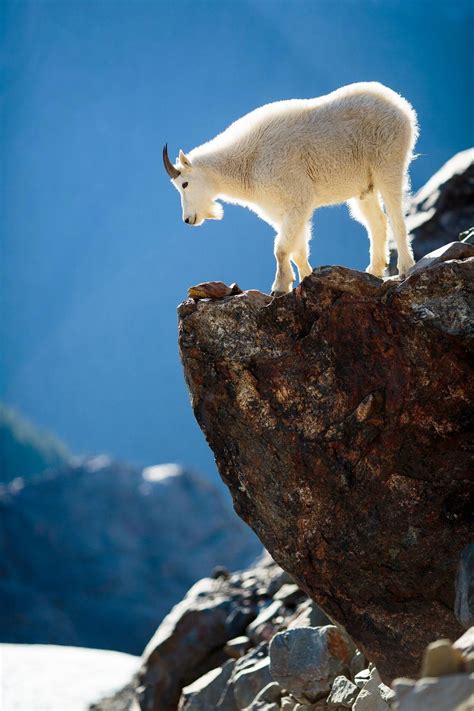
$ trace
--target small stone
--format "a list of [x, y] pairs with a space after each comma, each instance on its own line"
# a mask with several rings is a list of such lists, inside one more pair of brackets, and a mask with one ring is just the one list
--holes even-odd
[[251, 645], [250, 639], [246, 636], [240, 636], [228, 641], [224, 647], [224, 651], [230, 658], [237, 659], [241, 657], [247, 652]]
[[469, 673], [473, 673], [474, 671], [474, 652], [472, 652], [464, 656], [464, 671], [468, 672]]
[[274, 600], [279, 600], [286, 605], [293, 605], [300, 601], [302, 597], [305, 597], [305, 593], [295, 584], [284, 584], [280, 589], [274, 596]]
[[[379, 673], [373, 664], [370, 664], [368, 669], [356, 675], [356, 684], [362, 683], [362, 689], [353, 707], [357, 711], [388, 711], [391, 705], [393, 695], [391, 689], [382, 683]], [[367, 679], [367, 672], [370, 672]]]
[[235, 662], [230, 659], [224, 666], [210, 671], [183, 689], [180, 701], [178, 707], [179, 711], [207, 711], [212, 708], [217, 708], [218, 702], [231, 675]]
[[378, 687], [379, 694], [384, 701], [390, 706], [395, 701], [396, 695], [394, 691], [389, 687], [385, 684], [381, 683]]
[[363, 688], [357, 697], [352, 709], [354, 711], [389, 711], [390, 707], [381, 697], [380, 695], [371, 693]]
[[282, 689], [277, 683], [271, 682], [259, 692], [254, 700], [244, 711], [280, 711], [280, 701], [282, 693]]
[[453, 648], [449, 640], [439, 640], [428, 645], [425, 650], [422, 663], [421, 677], [434, 677], [443, 676], [449, 674], [455, 674], [463, 670], [463, 656], [460, 650]]
[[364, 685], [363, 689], [372, 693], [379, 693], [378, 688], [382, 683], [380, 676], [377, 670], [372, 663], [369, 667], [370, 673], [370, 677]]
[[474, 246], [474, 227], [472, 227], [464, 231], [459, 234], [459, 240], [466, 243], [473, 244]]
[[247, 635], [253, 642], [257, 643], [263, 640], [269, 641], [276, 631], [271, 623], [278, 614], [282, 608], [283, 603], [279, 600], [275, 600], [264, 607], [255, 619], [251, 623], [246, 630]]
[[452, 674], [436, 678], [425, 678], [411, 684], [407, 684], [405, 679], [396, 679], [392, 685], [396, 693], [397, 705], [397, 711], [471, 711], [474, 707], [474, 674]]
[[350, 665], [350, 674], [352, 679], [354, 679], [356, 675], [367, 667], [366, 661], [364, 655], [358, 648], [352, 658]]
[[260, 691], [255, 700], [259, 700], [271, 702], [279, 702], [281, 698], [282, 694], [282, 689], [279, 684], [275, 682], [272, 682], [269, 684]]
[[238, 605], [231, 611], [227, 618], [226, 623], [234, 629], [242, 630], [245, 629], [249, 622], [252, 618], [254, 614], [254, 610], [246, 605]]
[[242, 290], [234, 283], [229, 286], [220, 281], [212, 281], [201, 283], [188, 289], [188, 296], [193, 299], [197, 300], [202, 299], [220, 299], [232, 295], [241, 294]]
[[288, 623], [288, 628], [313, 627], [318, 627], [333, 624], [325, 614], [312, 600], [308, 599], [299, 605]]
[[359, 688], [344, 676], [341, 675], [335, 678], [332, 687], [331, 692], [326, 701], [329, 707], [338, 709], [340, 707], [351, 708], [359, 692]]
[[403, 677], [393, 679], [392, 686], [398, 700], [404, 695], [410, 692], [416, 684], [415, 680]]
[[362, 688], [370, 679], [371, 674], [370, 670], [367, 668], [362, 670], [355, 675], [354, 680], [355, 684], [360, 688]]
[[211, 577], [215, 579], [225, 579], [229, 578], [230, 574], [228, 570], [223, 566], [215, 566], [212, 572], [212, 573]]
[[453, 646], [461, 651], [465, 656], [473, 652], [474, 652], [474, 626], [472, 626], [455, 642]]
[[[234, 673], [233, 679], [234, 695], [238, 707], [242, 709], [251, 704], [260, 691], [273, 681], [270, 671], [270, 660], [268, 656], [258, 659], [254, 659], [251, 664]], [[245, 656], [239, 662], [243, 661]]]
[[280, 711], [280, 705], [277, 703], [269, 703], [265, 701], [261, 701], [256, 699], [242, 711]]
[[329, 693], [331, 683], [336, 677], [348, 669], [351, 658], [351, 649], [349, 640], [336, 626], [326, 626], [315, 628], [297, 628], [278, 633], [271, 641], [269, 649], [271, 675], [273, 679], [297, 697], [303, 696], [312, 702], [324, 697]]
[[284, 570], [280, 570], [280, 571], [277, 575], [273, 576], [270, 582], [267, 587], [269, 597], [274, 597], [277, 591], [285, 584], [289, 584], [294, 582], [290, 575]]

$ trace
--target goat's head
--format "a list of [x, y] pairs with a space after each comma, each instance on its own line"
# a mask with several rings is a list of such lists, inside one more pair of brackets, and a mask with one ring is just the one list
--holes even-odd
[[222, 219], [223, 215], [222, 205], [214, 201], [215, 191], [209, 179], [201, 168], [193, 164], [191, 160], [180, 150], [178, 159], [174, 166], [170, 161], [167, 150], [167, 143], [163, 149], [163, 161], [165, 169], [170, 177], [172, 183], [180, 194], [181, 200], [183, 221], [193, 226], [201, 225], [207, 219]]

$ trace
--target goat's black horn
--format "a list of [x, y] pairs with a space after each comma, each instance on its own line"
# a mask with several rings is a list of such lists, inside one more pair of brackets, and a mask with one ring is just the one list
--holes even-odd
[[168, 148], [166, 143], [163, 148], [163, 161], [165, 169], [168, 174], [172, 179], [175, 179], [182, 173], [178, 170], [177, 170], [171, 162], [168, 155]]

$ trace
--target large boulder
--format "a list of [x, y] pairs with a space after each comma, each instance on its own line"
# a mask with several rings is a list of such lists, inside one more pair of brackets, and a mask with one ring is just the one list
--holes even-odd
[[290, 294], [274, 300], [256, 291], [214, 300], [188, 300], [179, 307], [179, 339], [182, 359], [196, 417], [214, 452], [221, 476], [231, 491], [238, 514], [251, 525], [273, 557], [332, 618], [343, 624], [386, 681], [397, 675], [417, 672], [423, 647], [434, 638], [459, 636], [462, 629], [454, 614], [455, 580], [462, 548], [473, 539], [472, 510], [472, 424], [474, 380], [469, 360], [474, 334], [473, 312], [474, 258], [439, 261], [401, 281], [386, 281], [341, 267], [320, 267]]
[[269, 649], [271, 677], [296, 697], [303, 701], [312, 702], [327, 697], [335, 678], [349, 669], [354, 650], [351, 642], [343, 632], [336, 627], [328, 625], [314, 628], [310, 627], [293, 629], [278, 633], [273, 637]]
[[217, 490], [207, 482], [174, 464], [156, 466], [140, 470], [99, 457], [73, 465], [67, 465], [0, 488], [0, 555], [3, 561], [0, 571], [0, 607], [10, 613], [1, 616], [0, 637], [5, 642], [49, 643], [112, 649], [140, 654], [161, 619], [197, 579], [210, 574], [217, 563], [237, 568], [250, 563], [261, 550], [260, 544], [226, 506]]

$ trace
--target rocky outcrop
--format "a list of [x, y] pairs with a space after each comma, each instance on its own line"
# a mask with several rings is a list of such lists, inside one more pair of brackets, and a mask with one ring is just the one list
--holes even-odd
[[[298, 703], [309, 705], [330, 693], [346, 699], [357, 696], [359, 689], [350, 681], [366, 666], [363, 655], [356, 649], [344, 630], [331, 622], [324, 614], [273, 560], [267, 554], [251, 569], [230, 574], [223, 570], [217, 570], [214, 578], [207, 578], [194, 585], [183, 600], [166, 617], [144, 651], [141, 670], [131, 684], [111, 698], [102, 700], [94, 706], [95, 711], [114, 711], [127, 702], [123, 709], [147, 711], [238, 711], [246, 708], [254, 711], [285, 708], [291, 701], [291, 709]], [[366, 678], [359, 682], [361, 688], [369, 680], [371, 672], [366, 669]], [[131, 685], [135, 690], [135, 703], [128, 694]]]
[[346, 629], [386, 682], [396, 675], [415, 675], [418, 670], [423, 647], [435, 638], [460, 636], [462, 629], [455, 616], [455, 580], [462, 550], [473, 538], [472, 430], [473, 380], [469, 361], [474, 331], [473, 317], [474, 249], [467, 244], [464, 257], [436, 263], [413, 273], [403, 281], [385, 281], [341, 267], [318, 268], [292, 293], [275, 300], [259, 292], [247, 292], [217, 300], [188, 300], [179, 307], [180, 350], [195, 415], [215, 454], [220, 474], [231, 491], [237, 512], [254, 530], [275, 559], [313, 600]]
[[[474, 149], [470, 148], [457, 154], [447, 161], [413, 197], [409, 204], [407, 220], [407, 226], [411, 236], [414, 255], [416, 260], [447, 243], [459, 238], [460, 234], [474, 225]], [[396, 273], [396, 253], [392, 242], [391, 247], [391, 274]]]
[[27, 480], [16, 479], [11, 485], [0, 488], [0, 608], [9, 612], [1, 616], [0, 637], [4, 642], [49, 643], [112, 649], [140, 654], [160, 620], [196, 580], [211, 572], [217, 563], [237, 568], [250, 563], [261, 551], [260, 544], [226, 506], [214, 486], [174, 464], [138, 469], [99, 457], [47, 472]]
[[[328, 618], [269, 556], [265, 555], [257, 565], [248, 570], [230, 574], [222, 569], [215, 572], [217, 577], [204, 579], [194, 586], [163, 622], [144, 652], [141, 670], [126, 687], [116, 694], [93, 705], [95, 711], [242, 711], [395, 711], [470, 711], [474, 681], [473, 627], [453, 645], [447, 640], [440, 640], [428, 646], [424, 653], [420, 681], [403, 678], [395, 679], [392, 689], [383, 683], [377, 670], [354, 645], [346, 631]], [[242, 632], [239, 636], [224, 642], [236, 631]]]
[[[265, 620], [267, 627], [258, 631], [254, 625], [253, 641], [247, 636], [243, 647], [233, 644], [227, 647], [227, 643], [243, 635], [267, 607], [271, 596], [290, 578], [268, 557], [261, 565], [248, 571], [230, 575], [224, 570], [215, 572], [217, 577], [203, 579], [190, 590], [182, 602], [177, 605], [164, 620], [147, 646], [143, 655], [143, 665], [138, 684], [138, 697], [142, 711], [173, 711], [177, 706], [182, 689], [209, 671], [221, 666], [226, 660], [239, 658], [247, 650], [264, 641], [269, 634], [273, 635], [280, 627], [274, 624], [277, 612]], [[300, 592], [300, 599], [304, 598], [304, 593]]]

